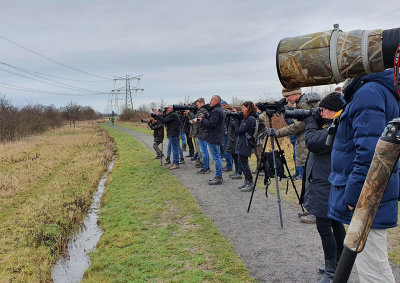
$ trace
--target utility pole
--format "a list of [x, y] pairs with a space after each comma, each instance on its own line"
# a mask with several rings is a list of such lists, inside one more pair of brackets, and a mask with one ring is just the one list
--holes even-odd
[[[114, 88], [111, 93], [114, 93], [114, 100], [116, 101], [120, 100], [118, 97], [118, 95], [123, 88], [123, 87], [115, 89], [115, 85], [117, 81], [125, 81], [125, 96], [123, 109], [129, 109], [133, 110], [133, 102], [132, 91], [134, 92], [134, 96], [137, 96], [138, 92], [143, 92], [144, 90], [143, 88], [139, 88], [137, 87], [143, 75], [142, 73], [141, 75], [135, 76], [131, 76], [127, 75], [124, 77], [118, 77], [114, 76]], [[137, 81], [137, 83], [135, 87], [131, 87], [131, 80], [133, 80]]]

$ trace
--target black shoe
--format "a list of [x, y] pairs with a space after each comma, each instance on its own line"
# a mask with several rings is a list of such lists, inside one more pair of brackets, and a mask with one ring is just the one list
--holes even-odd
[[223, 178], [221, 177], [215, 177], [207, 183], [210, 185], [219, 185], [223, 183]]
[[179, 162], [179, 164], [184, 164], [185, 162], [184, 158], [182, 157], [180, 157]]
[[170, 158], [168, 156], [165, 160], [164, 164], [171, 164]]
[[203, 163], [200, 162], [200, 163], [194, 166], [197, 168], [202, 168], [203, 167]]
[[194, 157], [190, 158], [190, 161], [194, 161], [197, 160], [197, 157], [193, 156]]
[[193, 154], [188, 154], [190, 155], [186, 155], [185, 157], [193, 157]]
[[209, 168], [205, 169], [204, 168], [200, 170], [196, 173], [201, 174], [207, 174], [211, 172]]

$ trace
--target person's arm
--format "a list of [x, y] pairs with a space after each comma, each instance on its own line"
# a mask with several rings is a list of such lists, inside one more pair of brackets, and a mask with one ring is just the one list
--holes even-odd
[[282, 128], [276, 130], [275, 135], [277, 137], [281, 137], [288, 136], [292, 134], [297, 134], [303, 132], [305, 129], [305, 123], [302, 121], [300, 121], [294, 120], [293, 124], [288, 125]]
[[306, 126], [305, 129], [305, 142], [307, 147], [309, 151], [314, 153], [317, 154], [324, 154], [331, 151], [331, 146], [327, 146], [326, 144], [326, 140], [328, 135], [328, 133], [327, 129], [318, 130], [318, 126], [316, 120], [311, 116], [312, 117], [307, 117], [304, 121]]
[[203, 118], [201, 121], [202, 125], [210, 129], [212, 129], [216, 128], [219, 124], [223, 122], [223, 113], [219, 111], [213, 111], [208, 118]]
[[254, 127], [255, 119], [251, 119], [250, 117], [241, 121], [240, 126], [237, 125], [239, 124], [236, 124], [235, 130], [235, 134], [239, 136], [244, 134], [252, 127]]

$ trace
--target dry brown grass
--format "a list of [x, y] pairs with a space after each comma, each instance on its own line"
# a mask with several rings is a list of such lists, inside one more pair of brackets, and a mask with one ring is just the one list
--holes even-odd
[[96, 122], [79, 122], [76, 128], [71, 128], [67, 126], [47, 132], [43, 135], [30, 137], [20, 141], [1, 145], [0, 152], [0, 278], [7, 280], [24, 281], [48, 281], [50, 277], [50, 266], [65, 248], [68, 238], [76, 229], [81, 222], [90, 204], [92, 194], [100, 178], [113, 154], [114, 148], [113, 142], [106, 133], [99, 128]]

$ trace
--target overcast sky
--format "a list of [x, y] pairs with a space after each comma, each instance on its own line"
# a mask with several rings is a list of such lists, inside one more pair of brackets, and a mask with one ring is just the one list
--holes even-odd
[[281, 87], [276, 71], [275, 57], [278, 41], [287, 37], [329, 30], [338, 22], [343, 31], [358, 29], [387, 29], [400, 27], [400, 1], [341, 1], [262, 1], [206, 0], [136, 1], [101, 0], [93, 1], [74, 0], [62, 1], [0, 0], [0, 95], [18, 107], [37, 103], [47, 105], [64, 106], [72, 102], [91, 107], [100, 112], [106, 112], [111, 89], [124, 87], [125, 81], [117, 81], [114, 87], [113, 76], [123, 77], [144, 74], [139, 84], [135, 81], [130, 82], [133, 87], [144, 88], [143, 92], [134, 97], [134, 108], [153, 102], [159, 103], [162, 98], [168, 105], [182, 101], [185, 97], [196, 98], [202, 96], [208, 100], [216, 93], [229, 102], [234, 97], [257, 101], [267, 96], [279, 98]]

